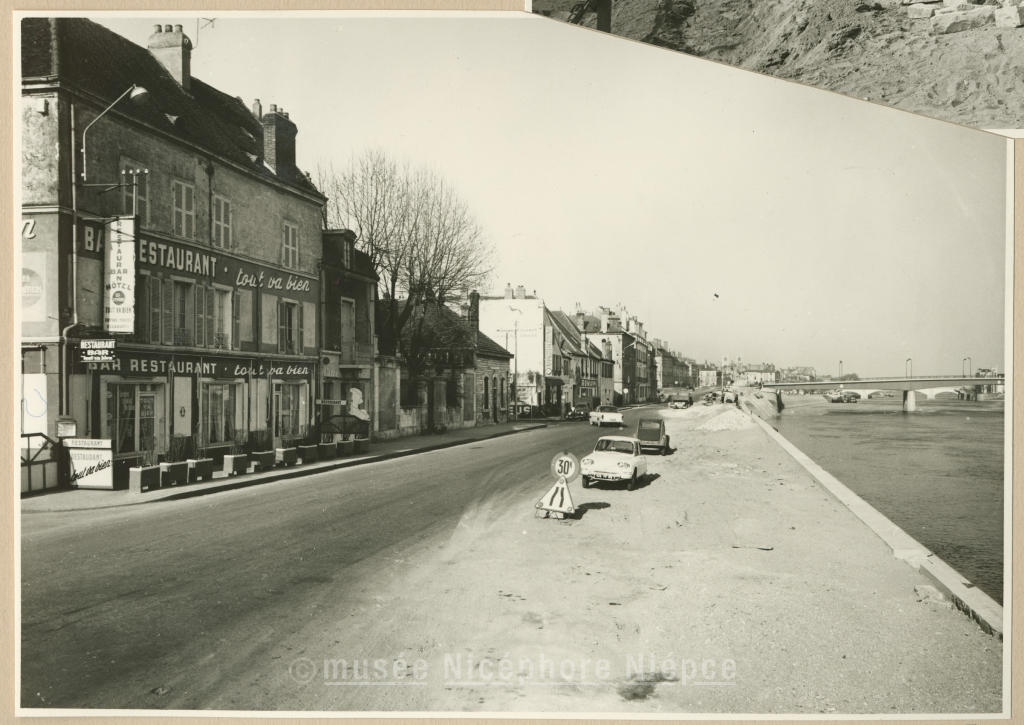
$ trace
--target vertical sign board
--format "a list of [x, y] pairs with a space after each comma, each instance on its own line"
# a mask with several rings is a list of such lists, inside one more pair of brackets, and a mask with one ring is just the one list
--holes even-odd
[[104, 295], [104, 329], [109, 332], [122, 333], [134, 333], [135, 315], [135, 291], [136, 241], [134, 217], [118, 217], [106, 223], [106, 240]]
[[112, 459], [111, 439], [68, 438], [63, 441], [67, 449], [70, 462], [70, 483], [77, 488], [98, 489], [114, 489]]

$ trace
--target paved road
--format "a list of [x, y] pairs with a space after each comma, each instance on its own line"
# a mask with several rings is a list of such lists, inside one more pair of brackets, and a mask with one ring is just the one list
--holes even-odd
[[[583, 423], [565, 423], [534, 431], [415, 456], [182, 501], [98, 511], [22, 516], [22, 705], [26, 707], [201, 708], [255, 662], [265, 661], [270, 669], [274, 644], [314, 618], [321, 606], [364, 602], [389, 575], [389, 563], [447, 540], [465, 511], [494, 496], [515, 500], [543, 494], [553, 453], [567, 448], [578, 455], [591, 451], [600, 431]], [[636, 422], [637, 410], [626, 411], [627, 424]]]

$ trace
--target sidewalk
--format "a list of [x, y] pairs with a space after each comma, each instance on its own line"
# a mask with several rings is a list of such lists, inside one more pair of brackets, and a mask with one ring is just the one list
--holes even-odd
[[61, 512], [106, 508], [181, 499], [326, 472], [479, 441], [545, 427], [553, 421], [524, 420], [488, 426], [478, 426], [451, 431], [439, 434], [412, 436], [373, 442], [369, 453], [273, 470], [230, 477], [224, 472], [215, 472], [213, 481], [162, 488], [136, 495], [124, 490], [115, 491], [74, 489], [47, 493], [21, 499], [21, 513], [38, 513]]

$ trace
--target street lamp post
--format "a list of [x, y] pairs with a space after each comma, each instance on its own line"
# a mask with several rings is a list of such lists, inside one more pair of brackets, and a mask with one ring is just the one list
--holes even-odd
[[[962, 362], [962, 373], [965, 377], [969, 377], [972, 373], [972, 368], [973, 362], [971, 357], [965, 357]], [[963, 363], [967, 363], [967, 372], [968, 373], [964, 374], [964, 368]]]
[[81, 178], [82, 182], [87, 181], [87, 160], [86, 147], [87, 133], [96, 122], [106, 114], [125, 97], [130, 95], [133, 102], [137, 103], [141, 103], [148, 99], [148, 90], [134, 84], [122, 94], [86, 126], [82, 133], [82, 165]]
[[[912, 372], [912, 359], [907, 357], [905, 364], [905, 377], [909, 378], [913, 377]], [[909, 373], [908, 370], [908, 365], [909, 367]]]
[[[520, 316], [515, 318], [514, 333], [514, 377], [513, 390], [515, 394], [513, 398], [513, 420], [518, 421], [518, 333], [519, 321], [522, 314], [521, 310], [515, 308], [509, 305], [508, 308]], [[531, 406], [531, 419], [532, 417], [532, 404]]]
[[839, 362], [839, 378], [841, 382], [843, 379], [843, 362], [841, 359]]

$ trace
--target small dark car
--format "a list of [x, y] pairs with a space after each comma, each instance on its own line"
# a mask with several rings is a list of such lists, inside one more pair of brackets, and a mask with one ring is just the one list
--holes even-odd
[[579, 404], [572, 409], [566, 416], [566, 420], [579, 421], [585, 421], [589, 420], [590, 408], [588, 404]]
[[636, 437], [639, 441], [641, 450], [654, 449], [658, 450], [661, 455], [666, 455], [671, 451], [669, 437], [665, 432], [665, 424], [663, 419], [657, 418], [645, 418], [638, 421]]

